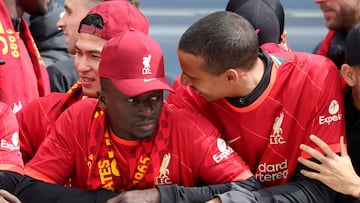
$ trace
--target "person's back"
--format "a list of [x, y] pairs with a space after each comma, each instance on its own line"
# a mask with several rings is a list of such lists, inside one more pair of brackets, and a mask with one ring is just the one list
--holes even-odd
[[14, 112], [18, 112], [25, 104], [32, 100], [45, 95], [50, 92], [49, 80], [44, 63], [40, 56], [26, 23], [22, 17], [23, 12], [19, 12], [26, 9], [23, 5], [18, 5], [19, 11], [15, 13], [13, 9], [7, 9], [11, 7], [11, 4], [15, 5], [16, 1], [0, 1], [0, 18], [1, 20], [0, 35], [3, 40], [1, 42], [2, 55], [1, 59], [5, 61], [5, 64], [1, 66], [0, 73], [0, 100], [10, 106]]

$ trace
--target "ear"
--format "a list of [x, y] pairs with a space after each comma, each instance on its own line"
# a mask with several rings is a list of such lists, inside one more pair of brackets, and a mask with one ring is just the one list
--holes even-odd
[[239, 78], [239, 74], [236, 69], [231, 68], [227, 70], [223, 73], [223, 74], [226, 81], [232, 83], [237, 83], [237, 82]]
[[355, 86], [356, 82], [356, 73], [354, 69], [354, 67], [352, 67], [347, 64], [343, 64], [341, 67], [341, 70], [342, 76], [347, 84], [348, 85], [351, 87]]
[[281, 36], [281, 40], [279, 44], [284, 48], [289, 51], [290, 49], [287, 43], [287, 32], [284, 30]]
[[97, 90], [98, 98], [99, 102], [101, 106], [102, 106], [105, 110], [107, 106], [106, 103], [106, 97], [104, 95], [103, 91], [99, 90], [98, 92]]

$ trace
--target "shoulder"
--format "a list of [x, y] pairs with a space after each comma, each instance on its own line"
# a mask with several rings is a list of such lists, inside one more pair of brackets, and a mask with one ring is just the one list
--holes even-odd
[[180, 108], [172, 104], [170, 104], [164, 103], [165, 107], [168, 111], [171, 122], [171, 128], [173, 129], [177, 129], [182, 132], [188, 132], [191, 134], [196, 131], [200, 133], [201, 134], [207, 135], [214, 134], [218, 134], [218, 131], [212, 123], [201, 114], [199, 113], [195, 113], [186, 108]]
[[53, 111], [58, 108], [62, 108], [62, 101], [65, 95], [65, 93], [51, 93], [47, 95], [34, 100], [24, 105], [24, 107], [16, 114], [27, 114], [31, 112], [36, 112], [40, 113], [41, 112], [50, 113], [50, 111]]
[[271, 55], [281, 59], [283, 62], [280, 67], [281, 68], [289, 67], [293, 66], [301, 68], [303, 71], [310, 72], [308, 71], [314, 72], [318, 72], [324, 74], [327, 72], [338, 72], [338, 70], [335, 64], [328, 58], [320, 55], [303, 52], [278, 52], [276, 53], [272, 53]]
[[94, 98], [88, 98], [79, 101], [70, 106], [66, 111], [67, 112], [73, 114], [80, 114], [78, 113], [85, 114], [91, 114], [94, 112], [92, 111], [89, 112], [90, 109], [95, 109], [98, 104], [98, 100]]
[[11, 109], [7, 104], [0, 102], [0, 118], [2, 122], [8, 120], [8, 119], [13, 120], [15, 121], [13, 122], [16, 122], [16, 118], [14, 113], [13, 113]]

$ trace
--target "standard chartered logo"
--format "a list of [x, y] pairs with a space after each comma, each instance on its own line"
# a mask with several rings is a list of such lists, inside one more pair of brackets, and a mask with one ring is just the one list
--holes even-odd
[[321, 125], [325, 124], [329, 125], [333, 122], [334, 122], [338, 121], [342, 119], [342, 115], [343, 114], [339, 113], [339, 108], [340, 110], [339, 104], [336, 100], [332, 100], [330, 103], [329, 108], [328, 106], [328, 111], [330, 115], [326, 116], [319, 116], [319, 124]]
[[261, 182], [268, 182], [275, 181], [283, 179], [286, 179], [288, 175], [288, 161], [286, 160], [282, 161], [284, 162], [274, 163], [261, 163], [258, 168], [255, 178]]

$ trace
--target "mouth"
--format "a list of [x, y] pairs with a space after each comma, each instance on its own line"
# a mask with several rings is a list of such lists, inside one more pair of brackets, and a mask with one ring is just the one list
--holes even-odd
[[140, 129], [142, 130], [140, 131], [150, 131], [154, 129], [155, 129], [157, 122], [154, 121], [156, 120], [150, 119], [152, 120], [142, 121], [136, 122], [135, 126]]
[[94, 82], [95, 80], [96, 79], [84, 76], [80, 76], [81, 81], [83, 85], [88, 85]]

